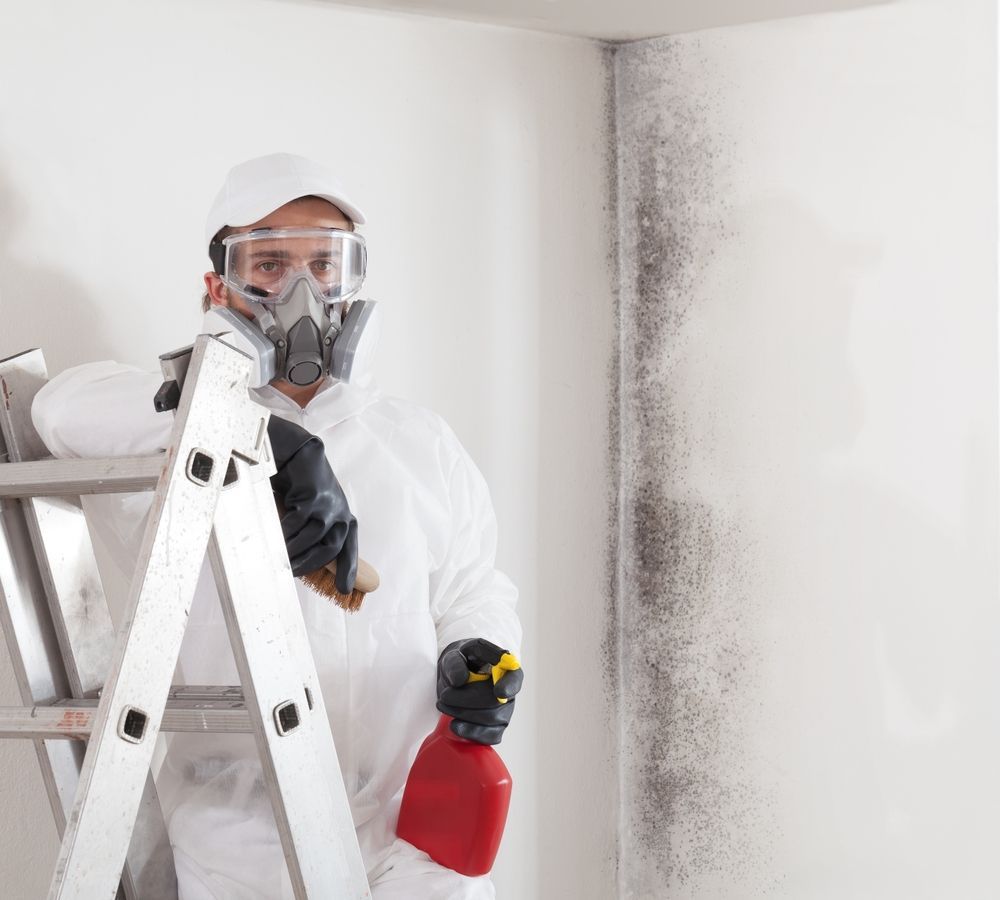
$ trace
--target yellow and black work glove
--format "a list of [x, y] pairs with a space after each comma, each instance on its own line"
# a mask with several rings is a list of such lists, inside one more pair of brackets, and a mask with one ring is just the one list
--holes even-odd
[[446, 646], [439, 658], [437, 670], [437, 710], [453, 718], [450, 728], [456, 735], [481, 744], [498, 745], [512, 716], [515, 703], [514, 697], [522, 687], [523, 672], [516, 658], [505, 650], [486, 640], [477, 638], [457, 641]]
[[349, 508], [347, 499], [328, 462], [322, 440], [298, 425], [271, 414], [267, 430], [278, 471], [270, 478], [272, 489], [281, 501], [283, 512], [281, 524], [293, 575], [298, 576], [319, 570], [333, 560], [337, 560], [336, 585], [341, 594], [350, 595], [354, 587], [358, 556], [357, 523]]

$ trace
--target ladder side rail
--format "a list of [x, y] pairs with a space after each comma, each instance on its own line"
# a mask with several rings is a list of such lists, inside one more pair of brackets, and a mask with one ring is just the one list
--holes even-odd
[[221, 493], [209, 553], [264, 772], [292, 883], [297, 898], [359, 900], [371, 897], [366, 874], [293, 579], [268, 476], [274, 471], [237, 463], [238, 481]]
[[218, 496], [231, 454], [254, 462], [259, 457], [266, 417], [248, 395], [249, 360], [220, 341], [204, 335], [197, 339], [191, 358], [191, 384], [183, 391], [125, 610], [76, 795], [50, 889], [50, 900], [112, 898], [125, 861], [130, 835], [138, 811], [200, 567], [207, 546]]
[[[114, 641], [114, 632], [88, 530], [78, 498], [53, 498], [34, 495], [21, 500], [31, 540], [70, 685], [71, 697], [82, 698], [101, 689]], [[41, 460], [49, 454], [32, 423], [30, 413], [33, 397], [48, 379], [41, 351], [34, 350], [0, 362], [0, 377], [5, 403], [0, 406], [0, 425], [12, 463]]]
[[[3, 630], [11, 664], [22, 702], [28, 705], [49, 702], [68, 695], [69, 683], [62, 661], [47, 605], [41, 602], [42, 592], [41, 579], [31, 551], [28, 530], [20, 504], [12, 500], [0, 499], [0, 626]], [[44, 785], [58, 833], [62, 835], [75, 791], [83, 756], [82, 747], [66, 743], [47, 744], [35, 739], [34, 744]], [[3, 439], [0, 435], [0, 453], [4, 452]], [[1, 477], [4, 464], [0, 464]]]
[[281, 548], [275, 551], [278, 569], [287, 570], [288, 575], [280, 580], [288, 594], [288, 600], [275, 604], [284, 617], [289, 655], [299, 669], [299, 677], [308, 689], [314, 714], [312, 718], [312, 738], [336, 817], [338, 832], [337, 844], [345, 849], [347, 861], [351, 867], [354, 893], [347, 894], [352, 900], [356, 897], [368, 897], [369, 885], [345, 784], [305, 621], [285, 549], [283, 534], [269, 485], [255, 485], [258, 508], [264, 509], [260, 531], [267, 548]]
[[[72, 698], [95, 697], [103, 686], [114, 645], [114, 630], [87, 524], [78, 497], [31, 496], [20, 501], [43, 591], [33, 596], [44, 596]], [[152, 775], [146, 778], [141, 804], [142, 814], [135, 830], [122, 879], [126, 900], [155, 896], [168, 900], [177, 896], [174, 860]], [[8, 451], [9, 467], [13, 464], [38, 461], [49, 454], [31, 421], [31, 404], [48, 377], [42, 352], [34, 350], [0, 361], [0, 386], [5, 401], [0, 407], [0, 429]], [[84, 754], [77, 752], [73, 789], [63, 793], [66, 812], [73, 801]], [[60, 837], [64, 834], [65, 815], [61, 813], [56, 819]]]
[[[42, 600], [43, 594], [42, 578], [32, 549], [30, 536], [22, 505], [17, 500], [0, 497], [0, 626], [3, 630], [13, 671], [22, 702], [28, 704], [50, 702], [69, 695], [69, 679], [63, 662], [49, 608]], [[67, 814], [76, 789], [83, 753], [81, 745], [63, 742], [50, 744], [35, 739], [34, 744], [42, 778], [58, 834], [64, 834]], [[8, 447], [9, 429], [0, 428], [0, 481], [10, 462], [12, 448]], [[4, 397], [3, 409], [10, 403], [6, 385], [0, 380], [0, 396]]]

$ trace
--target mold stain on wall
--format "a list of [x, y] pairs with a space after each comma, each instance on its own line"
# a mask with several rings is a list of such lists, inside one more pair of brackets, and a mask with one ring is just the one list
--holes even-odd
[[[612, 716], [620, 709], [620, 616], [619, 597], [620, 520], [618, 478], [620, 471], [620, 343], [615, 339], [610, 350], [607, 378], [609, 410], [609, 424], [606, 456], [610, 475], [607, 483], [609, 512], [605, 594], [608, 602], [602, 646], [602, 658], [610, 661], [611, 676], [606, 680], [606, 708], [612, 712], [609, 770], [615, 774], [613, 796], [616, 806], [620, 806], [620, 772], [616, 764], [621, 754], [614, 740], [618, 730]], [[604, 164], [608, 177], [608, 211], [613, 222], [605, 263], [609, 271], [616, 323], [620, 316], [620, 231], [618, 227], [618, 167], [616, 81], [616, 58], [619, 45], [609, 44], [603, 47], [603, 59], [605, 92], [603, 105], [605, 145]], [[612, 858], [608, 862], [616, 883], [620, 873], [620, 848], [615, 840], [611, 847]]]
[[688, 476], [693, 459], [711, 450], [699, 444], [688, 418], [698, 412], [698, 307], [713, 260], [733, 238], [725, 185], [735, 148], [722, 129], [718, 106], [725, 79], [694, 37], [684, 35], [615, 46], [613, 71], [618, 217], [619, 343], [612, 376], [617, 380], [611, 457], [617, 469], [617, 496], [613, 502], [614, 606], [609, 615], [608, 650], [619, 661], [612, 700], [619, 710], [619, 894], [624, 898], [723, 896], [710, 891], [743, 884], [760, 852], [760, 802], [746, 769], [742, 724], [748, 717], [757, 655], [750, 637], [752, 542], [741, 525], [739, 513]]

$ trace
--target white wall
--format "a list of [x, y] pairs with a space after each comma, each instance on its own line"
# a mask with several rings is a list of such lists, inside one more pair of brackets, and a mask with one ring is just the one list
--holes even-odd
[[[500, 565], [521, 585], [527, 683], [502, 751], [516, 782], [510, 825], [495, 873], [500, 897], [609, 897], [613, 815], [600, 652], [607, 598], [604, 482], [612, 315], [609, 261], [611, 225], [605, 59], [592, 43], [498, 28], [344, 10], [327, 4], [237, 0], [31, 4], [5, 19], [0, 46], [0, 355], [41, 345], [53, 372], [83, 361], [110, 357], [156, 369], [156, 354], [191, 341], [199, 322], [200, 277], [208, 265], [201, 239], [204, 213], [228, 166], [251, 155], [285, 148], [337, 164], [369, 213], [370, 295], [384, 302], [385, 329], [379, 371], [384, 388], [433, 407], [447, 417], [481, 466], [493, 491], [501, 529]], [[42, 897], [56, 847], [30, 747], [0, 743], [0, 878], [4, 896]], [[0, 671], [0, 703], [18, 703], [6, 659]]]
[[997, 27], [991, 0], [908, 0], [869, 10], [737, 27], [624, 46], [616, 61], [622, 240], [621, 405], [622, 552], [620, 566], [622, 753], [621, 889], [626, 898], [959, 898], [977, 900], [998, 896], [995, 850], [1000, 740], [997, 575]]
[[[189, 341], [199, 322], [202, 215], [226, 167], [255, 153], [289, 149], [338, 163], [370, 211], [371, 295], [385, 302], [386, 330], [378, 372], [385, 387], [442, 411], [471, 449], [492, 486], [501, 526], [501, 563], [522, 586], [529, 682], [503, 749], [518, 788], [496, 875], [500, 897], [603, 899], [617, 895], [636, 898], [983, 898], [997, 895], [989, 842], [997, 799], [997, 620], [996, 19], [990, 0], [903, 0], [877, 9], [723, 29], [619, 47], [615, 66], [619, 182], [610, 184], [605, 58], [587, 42], [451, 22], [347, 11], [324, 3], [228, 0], [88, 6], [37, 1], [3, 26], [0, 48], [0, 355], [40, 344], [53, 370], [104, 356], [153, 367], [157, 353]], [[0, 743], [0, 882], [13, 897], [42, 896], [56, 844], [29, 747]], [[607, 378], [616, 298], [607, 265], [620, 215], [620, 353], [617, 379]], [[610, 408], [622, 491], [617, 534], [606, 498]], [[617, 651], [621, 668], [610, 689], [621, 720], [610, 718], [604, 688]], [[18, 702], [5, 660], [0, 666], [0, 703]], [[617, 765], [606, 723], [622, 726]], [[617, 541], [618, 573], [606, 571]]]

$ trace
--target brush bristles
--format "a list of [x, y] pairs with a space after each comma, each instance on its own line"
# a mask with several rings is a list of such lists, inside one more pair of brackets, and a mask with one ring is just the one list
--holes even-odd
[[339, 607], [349, 612], [355, 612], [359, 610], [366, 595], [365, 593], [356, 589], [348, 596], [337, 590], [334, 572], [327, 568], [322, 568], [318, 570], [301, 576], [301, 580], [322, 596], [333, 601]]

